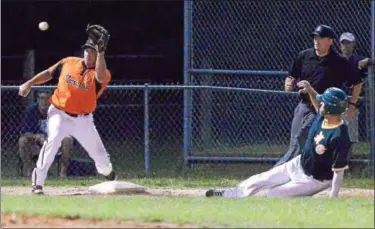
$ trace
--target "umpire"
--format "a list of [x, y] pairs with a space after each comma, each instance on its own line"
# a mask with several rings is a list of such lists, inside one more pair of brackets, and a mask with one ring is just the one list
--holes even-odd
[[[296, 83], [301, 80], [307, 80], [316, 91], [321, 95], [328, 87], [333, 87], [342, 88], [345, 83], [352, 89], [352, 96], [351, 103], [356, 105], [362, 85], [362, 79], [357, 75], [350, 75], [350, 65], [348, 60], [335, 51], [332, 46], [335, 38], [335, 33], [333, 29], [326, 25], [318, 25], [310, 36], [313, 38], [314, 48], [307, 49], [299, 53], [293, 62], [289, 71], [289, 74], [285, 81], [285, 91], [292, 91], [296, 88]], [[308, 95], [304, 94], [300, 94], [300, 101], [294, 111], [294, 115], [291, 127], [291, 131], [289, 148], [286, 154], [277, 162], [275, 166], [280, 165], [290, 160], [301, 153], [301, 148], [306, 140], [308, 132], [311, 126], [316, 114]]]

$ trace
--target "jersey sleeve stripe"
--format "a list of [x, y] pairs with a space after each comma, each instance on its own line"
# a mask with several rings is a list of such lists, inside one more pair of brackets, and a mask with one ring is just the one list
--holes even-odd
[[53, 70], [51, 73], [53, 79], [55, 79], [59, 78], [60, 75], [62, 70], [63, 65], [64, 64], [60, 62], [56, 68], [54, 69]]

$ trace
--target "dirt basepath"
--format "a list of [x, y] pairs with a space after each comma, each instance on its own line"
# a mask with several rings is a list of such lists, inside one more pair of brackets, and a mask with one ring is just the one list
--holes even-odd
[[[204, 197], [206, 189], [170, 189], [164, 188], [152, 189], [147, 187], [145, 195], [160, 196], [183, 196], [200, 197]], [[45, 195], [54, 196], [102, 196], [104, 195], [98, 195], [92, 194], [88, 192], [88, 187], [45, 187], [44, 189]], [[340, 191], [339, 198], [363, 197], [364, 198], [374, 198], [374, 190], [368, 189], [342, 188]], [[1, 195], [31, 195], [31, 191], [30, 187], [1, 187]], [[314, 197], [326, 197], [329, 195], [330, 189], [329, 189], [315, 195]], [[256, 196], [263, 196], [266, 194], [266, 190], [257, 194]]]
[[173, 224], [159, 223], [141, 223], [127, 222], [112, 220], [81, 219], [77, 218], [68, 218], [70, 217], [62, 218], [39, 216], [24, 216], [13, 214], [5, 214], [1, 213], [1, 228], [194, 228], [191, 226], [182, 226]]

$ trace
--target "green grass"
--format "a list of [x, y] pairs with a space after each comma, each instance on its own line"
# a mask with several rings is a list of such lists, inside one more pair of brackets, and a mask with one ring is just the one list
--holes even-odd
[[[32, 196], [6, 196], [2, 195], [1, 206], [3, 213], [14, 213], [29, 215], [38, 215], [80, 218], [111, 219], [140, 222], [164, 222], [178, 224], [185, 224], [206, 227], [337, 227], [348, 227], [357, 228], [374, 226], [374, 200], [358, 199], [343, 199], [335, 200], [311, 198], [278, 200], [255, 197], [238, 200], [232, 199], [212, 199], [179, 197], [115, 196], [101, 198]], [[171, 155], [159, 155], [151, 160], [151, 177], [145, 178], [143, 172], [143, 159], [140, 154], [138, 158], [122, 155], [116, 155], [114, 162], [114, 168], [120, 175], [120, 180], [131, 182], [151, 188], [194, 188], [225, 187], [234, 186], [240, 181], [254, 174], [270, 169], [272, 164], [197, 164], [187, 168], [183, 164], [181, 159], [176, 152]], [[369, 167], [365, 165], [355, 165], [345, 174], [344, 187], [374, 189], [374, 181], [369, 175]], [[31, 186], [30, 178], [20, 178], [16, 172], [17, 166], [14, 155], [2, 157], [2, 175], [1, 186]], [[51, 167], [49, 176], [46, 181], [46, 186], [61, 186], [70, 187], [95, 185], [105, 180], [100, 176], [94, 177], [72, 178], [62, 180], [55, 177], [57, 171], [55, 167]], [[122, 160], [123, 156], [127, 160]]]
[[13, 213], [29, 215], [41, 215], [50, 216], [98, 219], [108, 219], [139, 222], [163, 222], [181, 225], [185, 224], [203, 227], [293, 227], [304, 228], [308, 227], [367, 228], [374, 227], [374, 204], [373, 199], [336, 199], [336, 200], [312, 198], [282, 199], [262, 198], [258, 197], [242, 199], [224, 199], [214, 198], [210, 199], [200, 198], [134, 196], [117, 196], [101, 198], [32, 196], [25, 197], [19, 196], [2, 196], [1, 207], [3, 213]]
[[[190, 178], [184, 177], [178, 177], [176, 178], [141, 178], [121, 179], [121, 180], [134, 183], [145, 186], [151, 188], [163, 187], [168, 188], [198, 188], [221, 187], [227, 187], [234, 186], [241, 180], [233, 178], [203, 177], [195, 177]], [[48, 186], [63, 186], [67, 187], [72, 186], [89, 186], [97, 184], [105, 180], [93, 177], [91, 178], [82, 178], [59, 180], [61, 179], [47, 179], [46, 184]], [[358, 179], [349, 177], [344, 180], [344, 187], [351, 188], [374, 189], [374, 179]], [[31, 182], [30, 179], [1, 179], [1, 186], [30, 186]]]

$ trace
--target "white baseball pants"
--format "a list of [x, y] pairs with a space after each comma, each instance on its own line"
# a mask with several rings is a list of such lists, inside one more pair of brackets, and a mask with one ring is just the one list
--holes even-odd
[[39, 185], [43, 186], [49, 169], [53, 162], [63, 139], [68, 136], [73, 136], [82, 146], [88, 153], [90, 157], [94, 160], [98, 173], [99, 173], [105, 176], [109, 175], [112, 170], [112, 165], [108, 154], [94, 124], [93, 115], [73, 117], [51, 105], [48, 111], [48, 138], [41, 149], [37, 163], [32, 175], [32, 179], [33, 185]]
[[264, 189], [272, 188], [267, 195], [269, 197], [290, 197], [311, 196], [324, 190], [330, 187], [332, 180], [320, 181], [306, 175], [303, 170], [301, 164], [300, 155], [289, 161], [279, 166], [275, 167], [268, 171], [252, 176], [240, 183], [234, 188], [226, 189], [223, 194], [224, 197], [231, 198], [249, 197]]

